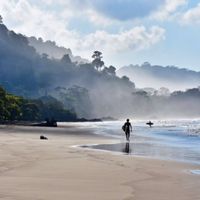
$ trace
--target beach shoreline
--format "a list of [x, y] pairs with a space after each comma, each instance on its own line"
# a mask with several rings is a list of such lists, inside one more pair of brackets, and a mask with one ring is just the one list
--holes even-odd
[[[82, 148], [73, 148], [74, 146], [92, 144], [107, 144], [117, 142], [117, 139], [107, 137], [94, 134], [92, 130], [82, 126], [69, 124], [69, 126], [55, 128], [19, 126], [0, 126], [0, 181], [1, 185], [0, 190], [0, 197], [5, 200], [18, 199], [22, 200], [33, 199], [43, 200], [68, 199], [72, 200], [77, 199], [94, 199], [105, 200], [109, 199], [118, 200], [135, 200], [163, 200], [167, 199], [176, 200], [196, 200], [200, 198], [200, 190], [199, 192], [200, 179], [199, 175], [190, 173], [190, 170], [199, 170], [197, 165], [172, 161], [158, 160], [131, 156], [115, 155], [111, 153], [91, 150]], [[47, 141], [40, 140], [39, 135], [44, 135], [48, 137]]]

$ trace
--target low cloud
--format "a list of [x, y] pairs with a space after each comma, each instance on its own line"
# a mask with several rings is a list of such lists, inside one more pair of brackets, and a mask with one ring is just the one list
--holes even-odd
[[184, 24], [200, 24], [200, 3], [195, 7], [190, 9], [181, 15], [180, 20], [181, 23]]
[[153, 13], [150, 17], [151, 19], [161, 21], [170, 20], [174, 18], [176, 18], [176, 17], [179, 13], [178, 9], [183, 7], [183, 6], [187, 5], [188, 1], [189, 0], [166, 0], [164, 4], [161, 6], [160, 6], [158, 10]]
[[[5, 21], [9, 21], [12, 27], [15, 31], [20, 32], [28, 36], [34, 36], [56, 41], [58, 44], [72, 49], [76, 54], [83, 53], [83, 55], [89, 57], [92, 51], [97, 49], [106, 52], [113, 53], [117, 53], [121, 51], [128, 51], [126, 50], [139, 51], [148, 48], [157, 43], [165, 38], [165, 30], [162, 28], [157, 26], [153, 26], [147, 29], [145, 26], [137, 26], [125, 31], [113, 34], [106, 31], [101, 31], [97, 30], [92, 33], [86, 35], [82, 35], [76, 31], [68, 28], [68, 20], [67, 16], [60, 15], [55, 12], [49, 12], [31, 4], [28, 0], [20, 0], [17, 2], [12, 1], [2, 0], [1, 5], [0, 11], [5, 19]], [[122, 1], [117, 1], [118, 7]], [[51, 0], [49, 0], [48, 4], [51, 4]], [[78, 0], [75, 0], [75, 3], [78, 3]], [[61, 4], [63, 0], [59, 0]], [[84, 7], [86, 5], [80, 4]], [[127, 3], [131, 1], [125, 1]]]
[[[164, 5], [166, 0], [113, 0], [63, 0], [58, 0], [57, 3], [64, 6], [71, 7], [74, 11], [79, 10], [79, 12], [84, 12], [89, 10], [91, 11], [92, 10], [96, 12], [103, 17], [109, 18], [115, 20], [123, 21], [127, 20], [131, 20], [137, 18], [141, 18], [146, 17], [156, 10], [161, 6]], [[48, 4], [53, 4], [53, 0], [47, 0]]]
[[166, 1], [162, 0], [133, 0], [135, 1], [129, 0], [98, 0], [94, 1], [88, 1], [91, 3], [87, 3], [98, 12], [107, 17], [123, 21], [126, 20], [131, 20], [137, 18], [142, 18], [147, 16], [154, 11]]
[[110, 34], [104, 31], [98, 31], [87, 36], [81, 42], [81, 48], [86, 49], [90, 49], [91, 47], [95, 49], [98, 49], [105, 52], [117, 53], [118, 52], [131, 50], [134, 51], [139, 51], [145, 49], [146, 49], [157, 43], [165, 38], [165, 30], [162, 28], [155, 26], [152, 27], [148, 29], [143, 26], [138, 26], [129, 30], [115, 34]]

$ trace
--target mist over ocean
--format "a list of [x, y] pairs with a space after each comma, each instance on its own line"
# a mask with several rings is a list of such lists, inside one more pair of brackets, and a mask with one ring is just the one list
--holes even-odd
[[146, 121], [140, 120], [132, 120], [133, 131], [131, 134], [130, 144], [126, 144], [125, 135], [121, 128], [124, 122], [123, 121], [107, 122], [101, 122], [93, 123], [89, 122], [85, 123], [78, 123], [82, 126], [90, 129], [94, 131], [94, 133], [105, 136], [113, 137], [113, 141], [109, 144], [100, 144], [91, 147], [93, 148], [103, 150], [112, 151], [126, 154], [131, 155], [149, 157], [159, 159], [170, 160], [174, 160], [182, 162], [188, 162], [198, 164], [200, 164], [200, 120], [161, 120], [153, 121], [154, 125], [151, 129], [146, 125]]

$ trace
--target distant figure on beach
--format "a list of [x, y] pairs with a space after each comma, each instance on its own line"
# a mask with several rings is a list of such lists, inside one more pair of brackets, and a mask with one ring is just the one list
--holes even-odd
[[126, 140], [129, 141], [130, 139], [130, 132], [132, 132], [132, 126], [130, 122], [129, 123], [129, 119], [127, 119], [125, 123], [122, 127], [123, 131], [124, 131], [126, 136]]
[[150, 129], [154, 123], [153, 123], [150, 121], [145, 124], [149, 125]]

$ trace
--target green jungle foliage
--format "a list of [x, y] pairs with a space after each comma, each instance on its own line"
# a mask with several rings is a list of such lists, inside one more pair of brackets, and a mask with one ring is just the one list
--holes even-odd
[[45, 100], [41, 98], [41, 99], [32, 100], [13, 95], [8, 93], [0, 86], [0, 120], [1, 122], [6, 121], [39, 121], [44, 120], [48, 118], [50, 119], [53, 118], [58, 121], [74, 121], [76, 118], [76, 114], [73, 112], [66, 109], [64, 109], [63, 104], [54, 98], [52, 97], [45, 97]]

